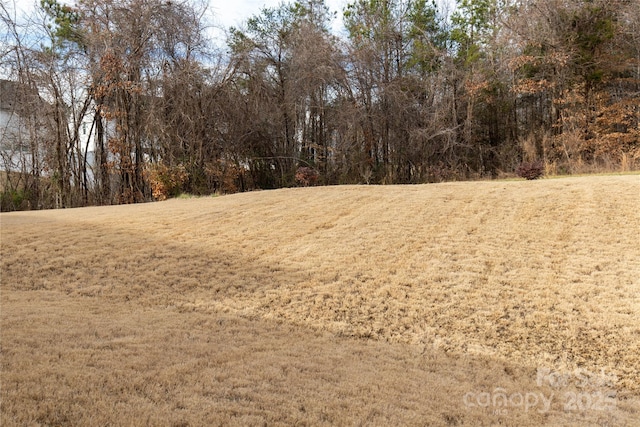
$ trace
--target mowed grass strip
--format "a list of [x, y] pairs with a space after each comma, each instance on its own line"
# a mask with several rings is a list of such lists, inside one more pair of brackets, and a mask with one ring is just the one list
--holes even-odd
[[[525, 391], [534, 388], [538, 366], [568, 373], [577, 368], [616, 373], [617, 410], [603, 413], [583, 411], [581, 420], [595, 425], [603, 419], [622, 425], [638, 415], [637, 399], [640, 380], [640, 179], [639, 175], [571, 178], [560, 180], [458, 183], [417, 186], [370, 187], [356, 186], [291, 189], [129, 206], [2, 214], [2, 420], [47, 424], [89, 422], [84, 415], [88, 404], [99, 423], [126, 412], [149, 423], [196, 423], [208, 421], [223, 423], [299, 422], [330, 424], [356, 422], [380, 424], [399, 419], [408, 424], [480, 424], [506, 420], [521, 425], [573, 421], [576, 414], [564, 411], [560, 403], [544, 414], [513, 410], [506, 414], [464, 407], [461, 397], [469, 391], [502, 387]], [[314, 367], [289, 370], [285, 367], [308, 363]], [[228, 367], [228, 375], [216, 377], [220, 365]], [[84, 401], [74, 389], [93, 397]]]

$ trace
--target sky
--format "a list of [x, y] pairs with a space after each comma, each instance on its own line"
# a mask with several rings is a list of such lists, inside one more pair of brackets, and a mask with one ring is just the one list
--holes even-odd
[[[217, 29], [212, 30], [211, 34], [215, 44], [224, 45], [226, 40], [225, 30], [231, 27], [240, 27], [249, 18], [259, 14], [264, 7], [273, 8], [277, 7], [282, 3], [292, 3], [296, 0], [203, 0], [208, 1], [209, 7], [209, 11], [212, 16], [212, 23]], [[333, 33], [339, 35], [344, 35], [344, 29], [342, 23], [342, 18], [343, 10], [347, 4], [356, 0], [325, 0], [326, 5], [328, 6], [331, 12], [336, 12], [336, 18], [333, 23], [332, 28]], [[19, 16], [21, 12], [27, 13], [34, 10], [35, 6], [39, 4], [40, 0], [0, 0], [10, 10], [17, 9]], [[445, 4], [452, 4], [455, 0], [439, 0], [438, 3]], [[64, 3], [71, 4], [75, 3], [75, 0], [59, 0]]]
[[[209, 29], [209, 36], [215, 45], [223, 48], [226, 44], [226, 31], [231, 27], [239, 27], [253, 16], [259, 15], [263, 8], [275, 8], [283, 3], [292, 3], [296, 0], [203, 0], [209, 3], [207, 22], [214, 26]], [[34, 11], [40, 0], [0, 0], [10, 13], [15, 10], [17, 16], [11, 16], [20, 23], [22, 14], [28, 15]], [[324, 0], [331, 12], [337, 12], [333, 23], [332, 30], [334, 34], [339, 35], [343, 34], [344, 28], [342, 24], [342, 13], [345, 6], [356, 0]], [[78, 0], [58, 0], [64, 3], [72, 5]], [[0, 33], [4, 29], [0, 28]]]
[[[213, 14], [214, 24], [224, 29], [241, 26], [248, 18], [258, 15], [263, 8], [277, 8], [284, 0], [209, 0], [209, 8]], [[342, 20], [343, 9], [346, 5], [355, 0], [325, 0], [325, 3], [329, 8], [331, 12], [337, 12], [336, 18], [333, 23], [332, 30], [335, 34], [339, 34], [343, 31]], [[214, 31], [214, 37], [224, 38], [224, 35], [219, 32]], [[283, 3], [292, 3], [296, 0], [287, 0]]]
[[[273, 8], [278, 6], [284, 1], [280, 0], [209, 0], [209, 8], [213, 15], [214, 25], [224, 28], [238, 27], [249, 18], [260, 13], [264, 7]], [[39, 4], [39, 0], [1, 0], [11, 11], [14, 7], [19, 11], [27, 12], [34, 9], [35, 5]], [[334, 31], [338, 31], [342, 28], [341, 19], [343, 9], [350, 0], [324, 0], [332, 12], [337, 12], [338, 18], [334, 24]], [[73, 4], [74, 0], [62, 0], [63, 3]]]
[[[256, 15], [265, 7], [273, 8], [278, 6], [283, 0], [210, 0], [209, 4], [217, 20], [219, 20], [223, 27], [238, 26], [249, 17]], [[342, 10], [349, 0], [325, 0], [325, 2], [332, 12], [334, 11], [338, 12], [338, 17], [342, 16]]]

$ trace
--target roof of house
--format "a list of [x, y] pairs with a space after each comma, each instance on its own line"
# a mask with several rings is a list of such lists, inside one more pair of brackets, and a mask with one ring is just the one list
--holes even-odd
[[0, 79], [0, 110], [11, 111], [18, 109], [18, 107], [28, 107], [29, 105], [33, 105], [32, 102], [39, 103], [43, 100], [39, 97], [37, 89], [32, 88], [18, 82], [8, 80]]

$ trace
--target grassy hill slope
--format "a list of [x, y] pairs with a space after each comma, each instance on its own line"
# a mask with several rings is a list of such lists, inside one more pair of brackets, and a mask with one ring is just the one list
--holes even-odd
[[[640, 175], [568, 178], [559, 180], [457, 183], [415, 186], [354, 186], [290, 189], [127, 206], [1, 214], [2, 424], [136, 424], [167, 425], [230, 424], [327, 424], [488, 425], [501, 422], [508, 425], [633, 425], [640, 412]], [[514, 399], [501, 406], [493, 400], [485, 406], [483, 398], [501, 388]], [[551, 382], [539, 372], [558, 374], [565, 382]], [[603, 372], [617, 376], [606, 384], [598, 382]], [[554, 397], [546, 411], [539, 394]], [[518, 406], [517, 393], [531, 400]]]

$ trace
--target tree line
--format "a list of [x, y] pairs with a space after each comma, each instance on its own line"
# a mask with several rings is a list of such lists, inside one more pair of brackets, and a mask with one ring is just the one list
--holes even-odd
[[211, 40], [205, 4], [194, 0], [78, 0], [72, 7], [55, 0], [44, 0], [30, 21], [22, 22], [2, 3], [1, 71], [11, 83], [12, 108], [20, 120], [19, 138], [1, 140], [4, 173], [2, 183], [2, 210], [142, 202], [186, 193], [203, 194], [315, 184], [401, 184], [506, 176], [524, 162], [541, 161], [549, 174], [637, 168], [640, 160], [640, 2], [636, 0], [459, 0], [452, 12], [428, 0], [355, 0], [343, 9], [344, 32], [338, 36], [330, 30], [334, 17], [322, 0], [302, 0], [264, 9], [237, 28], [227, 28], [225, 40]]

